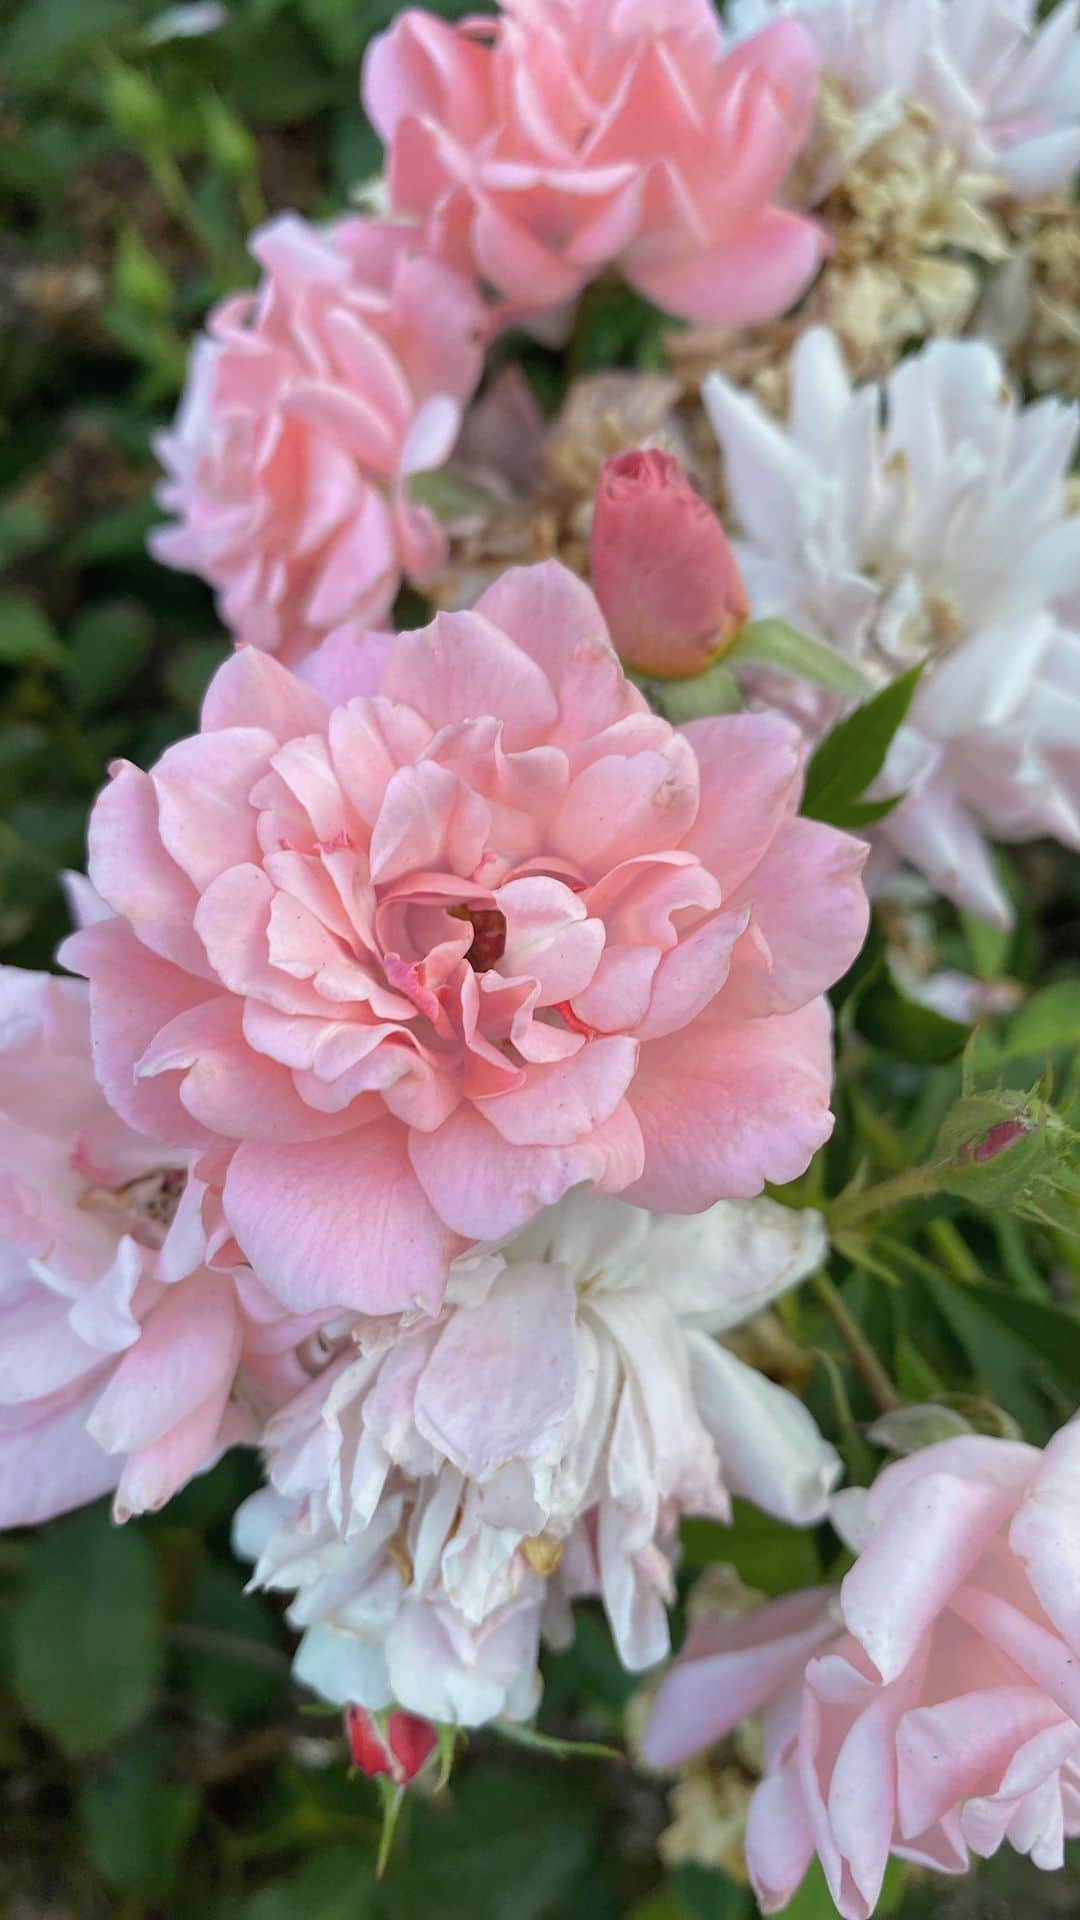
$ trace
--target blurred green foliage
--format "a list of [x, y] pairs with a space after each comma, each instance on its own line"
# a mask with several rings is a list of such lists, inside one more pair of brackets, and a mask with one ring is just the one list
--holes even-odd
[[[368, 38], [392, 16], [394, 0], [236, 0], [221, 8], [124, 0], [8, 0], [0, 25], [0, 960], [46, 966], [66, 922], [58, 874], [82, 861], [86, 807], [116, 755], [145, 764], [194, 723], [203, 686], [226, 647], [207, 591], [149, 561], [144, 539], [154, 521], [152, 441], [177, 403], [189, 337], [210, 302], [251, 277], [244, 238], [269, 208], [335, 213], [378, 165], [378, 147], [357, 105], [357, 69]], [[338, 1721], [307, 1715], [289, 1677], [291, 1637], [275, 1605], [249, 1594], [229, 1547], [229, 1518], [258, 1477], [254, 1461], [232, 1456], [152, 1520], [115, 1531], [103, 1505], [1, 1543], [0, 1911], [16, 1920], [111, 1915], [233, 1920], [750, 1920], [749, 1893], [715, 1872], [661, 1868], [655, 1843], [666, 1820], [663, 1783], [603, 1760], [555, 1760], [486, 1735], [468, 1742], [448, 1793], [410, 1801], [387, 1879], [374, 1883], [379, 1803], [368, 1784], [348, 1778]], [[1071, 1147], [1049, 1165], [1013, 1167], [1011, 1211], [976, 1181], [937, 1182], [846, 1230], [836, 1273], [839, 1296], [906, 1397], [961, 1401], [993, 1423], [997, 1401], [1038, 1441], [1069, 1411], [1080, 1369]], [[1038, 850], [1012, 871], [1022, 915], [1012, 936], [943, 915], [942, 961], [988, 979], [1038, 979], [1043, 990], [965, 1049], [968, 1029], [915, 1002], [893, 976], [881, 929], [837, 997], [841, 1069], [836, 1137], [792, 1200], [838, 1206], [941, 1155], [947, 1117], [961, 1099], [1005, 1087], [1052, 1102], [1065, 1134], [1078, 1122], [1080, 987], [1058, 975], [1075, 942], [1080, 901], [1074, 867]], [[859, 1479], [881, 1459], [865, 1437], [876, 1408], [826, 1294], [807, 1289], [778, 1308], [778, 1327], [811, 1354], [807, 1399]], [[620, 1670], [600, 1615], [583, 1607], [574, 1648], [548, 1660], [542, 1726], [561, 1737], [621, 1742], [632, 1681]], [[733, 1530], [692, 1522], [685, 1529], [685, 1577], [722, 1558], [765, 1593], [780, 1593], [836, 1569], [838, 1546], [740, 1509]], [[910, 1919], [1067, 1914], [1058, 1882], [1007, 1858], [991, 1867], [982, 1907], [928, 1879], [894, 1873], [884, 1909]], [[603, 286], [577, 336], [580, 366], [657, 364], [661, 330], [652, 310]], [[868, 739], [818, 764], [819, 810], [854, 819], [884, 750]], [[793, 1920], [819, 1920], [833, 1909], [813, 1875], [790, 1910]]]

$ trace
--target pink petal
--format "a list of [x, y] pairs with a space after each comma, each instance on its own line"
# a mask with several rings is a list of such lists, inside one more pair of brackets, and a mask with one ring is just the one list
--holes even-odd
[[498, 1240], [524, 1226], [541, 1208], [558, 1201], [569, 1188], [589, 1178], [615, 1192], [635, 1177], [640, 1139], [620, 1108], [614, 1119], [574, 1146], [511, 1146], [471, 1106], [462, 1106], [436, 1133], [410, 1136], [410, 1154], [418, 1179], [440, 1217], [457, 1232], [472, 1240]]
[[390, 698], [406, 702], [437, 727], [491, 713], [503, 722], [503, 744], [512, 751], [541, 742], [555, 721], [557, 710], [554, 694], [544, 673], [490, 619], [475, 611], [456, 614], [439, 614], [430, 627], [399, 634], [388, 661], [380, 690]]
[[409, 1165], [406, 1128], [389, 1119], [323, 1142], [284, 1145], [243, 1143], [231, 1161], [224, 1192], [225, 1211], [239, 1243], [263, 1282], [286, 1307], [298, 1312], [352, 1310], [373, 1314], [401, 1311], [417, 1306], [433, 1312], [440, 1302], [450, 1261], [460, 1250], [460, 1242], [432, 1209]]
[[[550, 1442], [572, 1409], [577, 1381], [576, 1294], [564, 1268], [537, 1263], [515, 1265], [506, 1281], [496, 1286], [480, 1307], [458, 1309], [448, 1321], [418, 1382], [414, 1415], [420, 1431], [466, 1475], [482, 1481], [514, 1459], [535, 1457]], [[478, 1398], [474, 1387], [480, 1378], [484, 1389]]]
[[205, 1273], [171, 1286], [143, 1326], [139, 1341], [120, 1362], [88, 1421], [88, 1431], [109, 1453], [130, 1452], [159, 1440], [224, 1384], [230, 1387], [240, 1352], [241, 1331], [231, 1280]]
[[249, 798], [253, 785], [265, 771], [277, 744], [272, 734], [255, 727], [237, 727], [188, 738], [167, 749], [150, 776], [157, 794], [161, 839], [169, 854], [202, 891], [223, 871], [257, 857], [256, 815]]
[[908, 1488], [860, 1555], [841, 1588], [844, 1619], [886, 1682], [893, 1680], [910, 1661], [921, 1638], [980, 1557], [1015, 1504], [1011, 1490], [959, 1478], [947, 1472], [929, 1472]]
[[784, 821], [798, 806], [804, 750], [801, 733], [789, 720], [770, 714], [741, 714], [694, 721], [682, 730], [694, 750], [700, 768], [701, 804], [697, 818], [682, 840], [683, 849], [695, 854], [720, 883], [725, 900], [734, 895], [762, 859]]
[[193, 974], [213, 978], [191, 923], [198, 896], [189, 878], [164, 849], [159, 831], [157, 798], [151, 777], [128, 763], [118, 763], [92, 811], [88, 833], [90, 866], [95, 887], [115, 912], [125, 918], [141, 942], [149, 949]]
[[566, 1147], [585, 1140], [594, 1129], [611, 1118], [632, 1083], [638, 1056], [637, 1041], [621, 1035], [592, 1040], [571, 1058], [530, 1068], [522, 1088], [476, 1101], [477, 1111], [512, 1145], [525, 1148], [536, 1146]]
[[695, 1212], [722, 1198], [753, 1197], [768, 1180], [780, 1184], [798, 1177], [832, 1131], [833, 1119], [828, 1106], [832, 1071], [830, 1013], [824, 1000], [793, 1013], [729, 1026], [705, 1016], [673, 1036], [644, 1045], [630, 1098], [646, 1143], [645, 1175], [624, 1196], [638, 1205], [679, 1212]]
[[327, 706], [314, 690], [265, 652], [251, 647], [240, 647], [216, 672], [205, 695], [200, 723], [204, 732], [242, 727], [259, 729], [280, 742], [299, 734], [324, 731], [327, 723]]

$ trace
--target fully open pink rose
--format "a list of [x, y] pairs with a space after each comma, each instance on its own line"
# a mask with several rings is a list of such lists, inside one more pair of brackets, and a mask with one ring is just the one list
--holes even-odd
[[830, 1132], [831, 1034], [824, 989], [847, 968], [866, 932], [862, 843], [796, 815], [803, 763], [796, 728], [770, 716], [727, 716], [674, 731], [625, 679], [592, 594], [558, 564], [507, 573], [470, 612], [440, 615], [427, 630], [328, 644], [301, 678], [250, 649], [226, 662], [208, 691], [201, 734], [169, 748], [149, 775], [119, 763], [91, 818], [90, 875], [117, 917], [75, 935], [63, 957], [91, 978], [97, 1070], [119, 1113], [169, 1144], [231, 1148], [223, 1195], [227, 1221], [254, 1269], [291, 1311], [437, 1306], [450, 1260], [470, 1241], [501, 1239], [583, 1180], [647, 1206], [687, 1212], [797, 1176]]
[[656, 448], [615, 455], [605, 462], [599, 476], [591, 535], [591, 580], [621, 659], [633, 670], [659, 678], [691, 677], [702, 672], [747, 618], [749, 607], [742, 578], [719, 517], [693, 486], [673, 456]]
[[311, 1328], [287, 1319], [250, 1276], [210, 1270], [206, 1261], [229, 1257], [227, 1240], [211, 1197], [184, 1150], [164, 1147], [135, 1133], [109, 1109], [91, 1071], [87, 994], [83, 983], [0, 968], [0, 1527], [35, 1523], [115, 1488], [117, 1515], [157, 1507], [231, 1441], [257, 1437], [258, 1417], [309, 1377], [294, 1350]]
[[511, 308], [527, 314], [563, 304], [613, 262], [642, 293], [669, 311], [707, 322], [745, 323], [778, 314], [800, 294], [823, 256], [824, 237], [814, 224], [771, 203], [810, 122], [817, 69], [810, 36], [795, 21], [781, 20], [724, 56], [717, 16], [709, 0], [505, 0], [499, 16], [449, 25], [418, 9], [405, 12], [369, 50], [364, 77], [364, 105], [389, 149], [389, 185], [394, 211], [415, 219], [435, 253], [486, 281]]
[[838, 1497], [836, 1517], [862, 1549], [835, 1602], [827, 1590], [791, 1596], [735, 1621], [709, 1620], [696, 1629], [658, 1696], [645, 1748], [656, 1764], [671, 1764], [719, 1736], [745, 1715], [765, 1706], [765, 1776], [751, 1803], [746, 1855], [760, 1904], [766, 1913], [786, 1907], [816, 1850], [842, 1920], [867, 1920], [875, 1909], [890, 1852], [944, 1872], [963, 1872], [972, 1855], [989, 1856], [1005, 1841], [1046, 1870], [1062, 1865], [1064, 1839], [1080, 1832], [1080, 1420], [1073, 1420], [1042, 1453], [1024, 1444], [973, 1436], [941, 1442], [887, 1468], [867, 1496], [855, 1490]]
[[445, 537], [429, 512], [408, 499], [409, 477], [440, 465], [449, 454], [480, 367], [481, 302], [466, 281], [418, 252], [414, 233], [389, 223], [351, 217], [319, 231], [289, 213], [256, 233], [251, 248], [265, 275], [257, 292], [230, 298], [216, 310], [192, 355], [187, 391], [175, 427], [157, 443], [168, 476], [159, 497], [176, 518], [150, 541], [158, 559], [201, 575], [217, 589], [222, 617], [238, 639], [296, 660], [342, 623], [380, 620], [392, 605], [403, 574], [421, 582], [442, 563]]

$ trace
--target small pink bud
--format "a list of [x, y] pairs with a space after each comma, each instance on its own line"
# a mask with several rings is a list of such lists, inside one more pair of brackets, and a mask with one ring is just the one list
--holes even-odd
[[623, 663], [639, 672], [661, 678], [688, 678], [702, 673], [748, 617], [748, 602], [742, 578], [719, 518], [689, 482], [674, 457], [655, 449], [625, 453], [608, 459], [601, 469], [597, 486], [591, 545], [592, 583]]
[[991, 1127], [983, 1139], [975, 1146], [971, 1157], [978, 1163], [983, 1163], [993, 1160], [1027, 1132], [1028, 1128], [1020, 1120], [1005, 1120]]
[[345, 1725], [353, 1764], [368, 1777], [388, 1776], [395, 1786], [406, 1786], [421, 1772], [438, 1744], [438, 1733], [429, 1721], [402, 1710], [393, 1710], [386, 1714], [374, 1715], [360, 1705], [352, 1704], [345, 1709]]

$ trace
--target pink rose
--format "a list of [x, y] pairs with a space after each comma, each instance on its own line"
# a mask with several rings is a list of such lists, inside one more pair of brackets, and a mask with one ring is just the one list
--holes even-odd
[[783, 312], [802, 292], [823, 256], [825, 241], [816, 225], [771, 203], [810, 125], [817, 61], [806, 29], [791, 20], [778, 21], [724, 56], [718, 22], [709, 0], [506, 0], [500, 15], [449, 25], [420, 10], [406, 11], [368, 50], [363, 91], [366, 108], [389, 150], [389, 184], [393, 210], [420, 223], [427, 243], [441, 258], [487, 282], [517, 313], [537, 312], [564, 304], [614, 262], [641, 293], [670, 311], [699, 321], [742, 324]]
[[176, 1146], [228, 1149], [222, 1201], [229, 1227], [260, 1278], [290, 1311], [437, 1307], [449, 1263], [470, 1241], [502, 1239], [583, 1180], [646, 1206], [687, 1213], [797, 1177], [830, 1132], [831, 1031], [824, 990], [847, 968], [864, 938], [863, 844], [796, 815], [803, 766], [797, 729], [768, 715], [727, 716], [674, 731], [625, 679], [592, 594], [557, 563], [507, 573], [467, 613], [441, 614], [426, 630], [328, 643], [300, 677], [250, 649], [232, 657], [209, 687], [200, 734], [169, 748], [149, 775], [121, 762], [91, 816], [90, 875], [117, 917], [76, 934], [63, 957], [90, 977], [97, 1067], [108, 1097], [129, 1122]]
[[599, 475], [591, 537], [591, 573], [593, 586], [622, 661], [634, 671], [662, 678], [690, 677], [701, 673], [748, 617], [749, 607], [742, 578], [718, 516], [692, 486], [675, 459], [660, 449], [624, 453], [606, 460]]
[[[227, 1254], [228, 1234], [203, 1231], [214, 1204], [187, 1153], [138, 1136], [110, 1110], [93, 1078], [87, 1000], [83, 983], [0, 968], [0, 1526], [32, 1524], [116, 1489], [116, 1517], [158, 1506], [232, 1441], [257, 1437], [256, 1407], [267, 1410], [309, 1377], [293, 1350], [310, 1328], [285, 1318], [252, 1279], [209, 1270], [206, 1262]], [[247, 1382], [243, 1396], [233, 1391], [242, 1364]]]
[[152, 550], [165, 563], [200, 574], [218, 590], [222, 618], [240, 641], [298, 660], [337, 625], [379, 621], [391, 608], [403, 575], [421, 582], [439, 568], [445, 538], [429, 511], [409, 501], [408, 479], [445, 462], [459, 429], [462, 407], [479, 377], [482, 307], [472, 289], [453, 272], [419, 254], [407, 228], [353, 217], [319, 231], [288, 213], [256, 233], [251, 248], [265, 274], [259, 289], [218, 306], [192, 356], [187, 391], [174, 429], [160, 437], [158, 452], [168, 474], [159, 498], [177, 519], [151, 537]]
[[654, 1764], [672, 1764], [722, 1734], [746, 1714], [765, 1706], [765, 1776], [751, 1803], [746, 1858], [764, 1912], [786, 1907], [816, 1850], [842, 1920], [865, 1920], [875, 1909], [890, 1852], [943, 1872], [962, 1873], [973, 1854], [987, 1858], [1006, 1840], [1044, 1869], [1062, 1865], [1064, 1838], [1080, 1834], [1080, 1422], [1074, 1420], [1041, 1452], [1023, 1444], [973, 1436], [943, 1441], [886, 1468], [867, 1496], [854, 1489], [834, 1502], [839, 1521], [864, 1543], [835, 1603], [827, 1590], [788, 1597], [736, 1621], [711, 1620], [698, 1626], [659, 1692], [645, 1747]]

